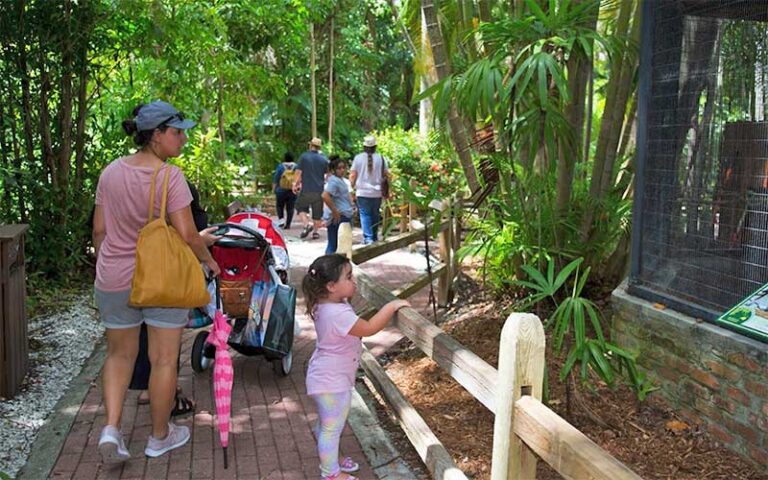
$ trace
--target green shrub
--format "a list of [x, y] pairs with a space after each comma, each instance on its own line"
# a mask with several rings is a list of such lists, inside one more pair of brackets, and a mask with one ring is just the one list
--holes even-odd
[[249, 171], [245, 168], [237, 165], [228, 158], [224, 160], [220, 160], [220, 148], [221, 144], [216, 130], [212, 127], [205, 131], [201, 128], [191, 131], [191, 137], [183, 155], [173, 161], [184, 171], [186, 178], [196, 186], [200, 194], [201, 203], [210, 215], [217, 216], [232, 200], [232, 188], [236, 179], [247, 177]]
[[514, 283], [527, 289], [532, 294], [522, 302], [521, 307], [526, 309], [539, 302], [548, 301], [554, 306], [553, 312], [545, 322], [545, 329], [552, 332], [555, 353], [559, 355], [563, 353], [563, 346], [567, 347], [566, 359], [560, 371], [560, 380], [565, 380], [578, 365], [578, 377], [584, 385], [591, 385], [592, 379], [589, 372], [593, 372], [610, 387], [615, 386], [617, 374], [626, 370], [628, 383], [641, 402], [656, 386], [637, 369], [636, 354], [631, 353], [607, 341], [604, 335], [598, 308], [592, 301], [581, 295], [589, 276], [590, 269], [586, 268], [582, 273], [579, 269], [584, 259], [579, 258], [571, 262], [555, 275], [555, 261], [549, 258], [546, 273], [528, 265], [521, 266], [529, 280], [519, 280]]
[[433, 186], [438, 198], [446, 198], [451, 196], [463, 187], [463, 175], [459, 165], [450, 149], [446, 147], [448, 143], [435, 134], [426, 139], [421, 137], [416, 130], [404, 130], [400, 127], [396, 126], [374, 133], [377, 139], [377, 149], [385, 158], [393, 176], [393, 196], [400, 196], [405, 188], [419, 194], [426, 196]]

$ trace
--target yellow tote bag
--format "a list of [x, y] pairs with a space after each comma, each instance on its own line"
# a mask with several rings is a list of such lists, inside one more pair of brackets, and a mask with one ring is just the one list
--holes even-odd
[[159, 168], [155, 169], [151, 182], [148, 222], [139, 232], [136, 253], [136, 262], [129, 304], [135, 307], [193, 308], [207, 305], [210, 299], [201, 265], [192, 250], [173, 227], [167, 224], [166, 219], [167, 193], [170, 169], [170, 165], [166, 170], [163, 187], [160, 216], [154, 220], [155, 181]]

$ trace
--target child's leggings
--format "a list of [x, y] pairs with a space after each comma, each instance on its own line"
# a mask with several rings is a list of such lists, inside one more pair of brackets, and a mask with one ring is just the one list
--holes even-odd
[[311, 396], [316, 403], [319, 417], [318, 428], [314, 431], [317, 437], [321, 476], [332, 476], [340, 473], [339, 460], [339, 446], [341, 434], [349, 413], [351, 402], [351, 391], [344, 392], [315, 394]]

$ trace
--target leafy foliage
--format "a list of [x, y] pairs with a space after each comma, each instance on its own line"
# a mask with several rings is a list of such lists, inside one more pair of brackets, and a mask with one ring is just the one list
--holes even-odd
[[[393, 175], [395, 188], [392, 193], [397, 196], [406, 192], [411, 192], [422, 197], [449, 198], [459, 191], [463, 186], [461, 170], [455, 158], [445, 146], [447, 142], [435, 133], [425, 140], [414, 130], [405, 130], [397, 125], [375, 133], [377, 139], [377, 149], [384, 156]], [[435, 190], [431, 195], [430, 190]]]
[[541, 301], [551, 301], [556, 308], [545, 323], [545, 329], [552, 331], [555, 351], [561, 355], [564, 346], [568, 346], [565, 362], [560, 372], [560, 379], [564, 381], [578, 365], [578, 376], [584, 384], [592, 382], [590, 372], [596, 373], [599, 378], [611, 387], [615, 385], [617, 373], [626, 370], [628, 383], [635, 391], [639, 401], [644, 400], [648, 393], [656, 389], [647, 377], [637, 369], [636, 355], [622, 349], [606, 340], [604, 335], [599, 312], [595, 304], [581, 295], [589, 275], [590, 268], [579, 271], [583, 258], [574, 259], [555, 275], [555, 261], [550, 258], [547, 262], [546, 273], [528, 265], [521, 266], [529, 280], [517, 280], [514, 284], [527, 288], [531, 293], [522, 307], [530, 306]]

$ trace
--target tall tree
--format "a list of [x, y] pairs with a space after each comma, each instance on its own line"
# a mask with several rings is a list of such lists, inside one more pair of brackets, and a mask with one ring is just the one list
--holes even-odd
[[[578, 45], [571, 51], [567, 62], [569, 102], [566, 107], [566, 117], [573, 131], [573, 136], [571, 144], [560, 143], [557, 169], [556, 192], [556, 208], [561, 219], [566, 216], [571, 200], [575, 165], [586, 160], [587, 152], [582, 148], [584, 131], [586, 92], [587, 85], [592, 72], [592, 54], [591, 50], [594, 46], [592, 41], [587, 41], [584, 46]], [[598, 19], [599, 5], [593, 2], [590, 15], [585, 18], [585, 28], [594, 30]], [[584, 2], [581, 0], [575, 0], [576, 5]]]
[[330, 30], [329, 37], [330, 41], [329, 50], [329, 64], [328, 97], [328, 141], [332, 146], [333, 140], [333, 130], [335, 118], [334, 113], [334, 100], [333, 96], [334, 84], [334, 39], [335, 35], [334, 26], [334, 18], [332, 15], [330, 23]]
[[[448, 120], [450, 135], [469, 187], [473, 195], [480, 192], [481, 187], [473, 161], [465, 129], [456, 107], [452, 102], [448, 112]], [[421, 4], [434, 61], [436, 73], [439, 81], [448, 78], [451, 74], [451, 68], [445, 47], [433, 0], [422, 0]]]
[[316, 77], [316, 62], [315, 51], [316, 47], [315, 32], [315, 27], [314, 22], [310, 22], [310, 61], [311, 105], [311, 133], [313, 138], [317, 136], [317, 100]]
[[[595, 205], [603, 199], [607, 191], [613, 187], [614, 178], [613, 171], [627, 109], [627, 104], [633, 85], [632, 79], [638, 65], [639, 59], [636, 49], [630, 47], [639, 41], [640, 12], [642, 1], [622, 3], [616, 26], [616, 36], [626, 45], [614, 57], [611, 67], [611, 75], [608, 82], [603, 116], [594, 157], [590, 187], [590, 196]], [[588, 209], [583, 218], [582, 225], [582, 239], [586, 240], [592, 233], [595, 209]]]

